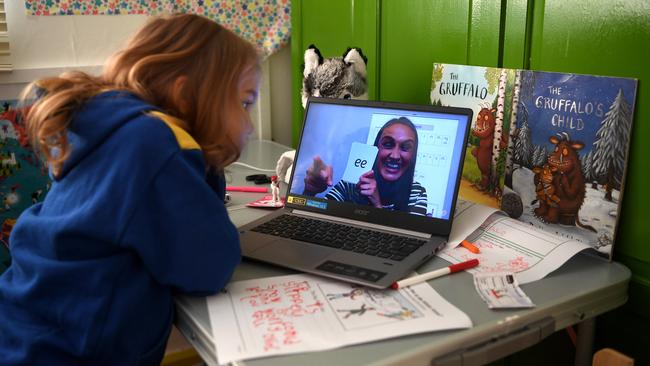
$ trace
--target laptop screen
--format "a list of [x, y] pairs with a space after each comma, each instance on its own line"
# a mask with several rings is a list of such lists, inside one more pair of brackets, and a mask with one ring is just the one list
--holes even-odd
[[319, 98], [312, 98], [308, 105], [287, 199], [288, 205], [328, 213], [333, 213], [356, 219], [372, 221], [395, 218], [407, 228], [416, 228], [408, 223], [451, 222], [472, 112], [466, 109]]

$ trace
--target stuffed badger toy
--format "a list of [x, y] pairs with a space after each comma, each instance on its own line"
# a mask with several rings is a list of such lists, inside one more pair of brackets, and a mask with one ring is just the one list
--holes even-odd
[[366, 67], [367, 59], [359, 48], [348, 48], [342, 57], [335, 57], [324, 59], [320, 52], [314, 45], [310, 45], [304, 55], [304, 62], [303, 79], [301, 95], [303, 108], [306, 107], [307, 100], [309, 96], [351, 99], [368, 99], [366, 72]]
[[[306, 107], [308, 96], [368, 100], [368, 87], [366, 75], [367, 58], [363, 54], [361, 48], [348, 48], [342, 57], [333, 57], [324, 59], [319, 50], [312, 43], [305, 52], [304, 59], [303, 80], [301, 94], [302, 107]], [[276, 174], [279, 180], [286, 182], [290, 179], [293, 160], [295, 155], [295, 151], [290, 151], [283, 154], [278, 161], [276, 167]]]

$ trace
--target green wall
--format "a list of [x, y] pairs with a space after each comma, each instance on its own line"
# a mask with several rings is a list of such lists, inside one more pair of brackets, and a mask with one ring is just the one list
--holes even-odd
[[650, 81], [650, 70], [647, 66], [650, 54], [650, 2], [626, 0], [591, 0], [587, 2], [560, 0], [536, 2], [531, 20], [532, 35], [528, 68], [537, 70], [558, 71], [639, 78], [631, 147], [623, 198], [622, 214], [619, 219], [620, 224], [614, 249], [614, 259], [625, 263], [632, 271], [630, 304], [641, 314], [650, 317], [650, 244], [648, 240], [650, 233], [646, 210], [650, 208], [650, 193], [643, 188], [650, 176], [647, 172], [647, 159], [650, 155], [650, 144], [645, 143], [645, 138], [650, 138], [650, 114], [650, 98], [645, 81]]
[[645, 210], [650, 208], [650, 190], [643, 189], [650, 176], [645, 167], [650, 151], [650, 144], [643, 140], [650, 137], [650, 95], [645, 84], [650, 78], [650, 9], [650, 1], [644, 0], [416, 0], [292, 0], [292, 55], [294, 80], [293, 123], [295, 145], [301, 129], [302, 115], [299, 93], [301, 86], [303, 53], [309, 44], [316, 43], [325, 57], [338, 56], [349, 46], [360, 46], [368, 57], [370, 99], [428, 104], [433, 62], [439, 62], [630, 77], [639, 79], [631, 148], [618, 235], [614, 250], [614, 259], [627, 265], [633, 272], [628, 305], [610, 314], [604, 323], [608, 328], [598, 334], [626, 334], [622, 343], [648, 354], [647, 337], [639, 337], [628, 330], [650, 324], [650, 224]]
[[[304, 65], [304, 52], [312, 43], [318, 48], [324, 57], [342, 56], [348, 47], [360, 47], [369, 60], [376, 60], [378, 51], [378, 26], [377, 17], [379, 13], [379, 4], [373, 0], [359, 0], [353, 1], [347, 0], [307, 1], [293, 0], [291, 12], [292, 31], [291, 50], [293, 75], [292, 86], [294, 91], [292, 103], [292, 112], [293, 144], [296, 145], [301, 129], [303, 114], [303, 109], [301, 105], [300, 92], [302, 85], [302, 72]], [[370, 99], [377, 99], [377, 77], [378, 71], [377, 62], [368, 62], [367, 69]]]
[[377, 59], [380, 63], [379, 90], [380, 100], [384, 100], [428, 104], [431, 85], [431, 79], [433, 62], [482, 65], [496, 65], [498, 60], [500, 27], [500, 5], [498, 1], [477, 1], [464, 3], [458, 0], [440, 1], [419, 0], [406, 2], [394, 1], [382, 1], [380, 11], [380, 53]]

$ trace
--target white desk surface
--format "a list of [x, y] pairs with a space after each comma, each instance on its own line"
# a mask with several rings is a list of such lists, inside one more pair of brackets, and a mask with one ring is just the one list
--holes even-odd
[[[593, 317], [625, 304], [630, 273], [626, 266], [581, 252], [542, 280], [520, 286], [536, 305], [533, 309], [515, 310], [490, 310], [475, 291], [471, 274], [463, 272], [429, 281], [430, 285], [446, 299], [466, 313], [475, 325], [471, 329], [437, 332], [403, 337], [326, 351], [251, 360], [237, 363], [249, 365], [411, 365], [477, 365], [489, 362], [534, 344], [553, 332], [578, 323], [591, 323], [588, 335], [578, 333], [580, 337], [593, 337]], [[178, 297], [176, 325], [209, 365], [216, 365], [215, 348], [211, 335], [212, 331], [205, 298], [189, 297]], [[271, 142], [253, 141], [239, 160], [250, 165], [271, 169], [275, 167], [275, 161], [287, 147]], [[246, 208], [242, 205], [260, 197], [259, 193], [235, 193], [230, 207], [230, 217], [238, 227], [269, 212], [261, 209]], [[245, 259], [234, 273], [232, 281], [290, 274], [294, 271]], [[251, 169], [235, 165], [227, 169], [229, 184], [244, 185], [244, 175], [257, 173]], [[436, 257], [417, 270], [423, 272], [447, 266], [448, 262]]]

